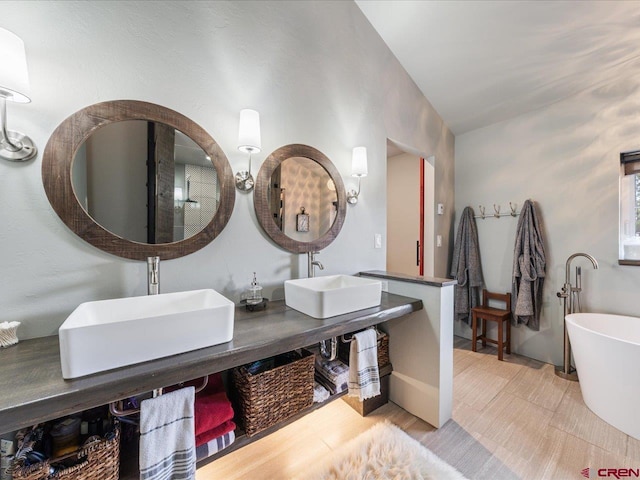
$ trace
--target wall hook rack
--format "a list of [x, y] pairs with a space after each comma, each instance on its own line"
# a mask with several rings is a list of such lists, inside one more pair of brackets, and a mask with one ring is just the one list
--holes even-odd
[[486, 208], [482, 205], [478, 206], [481, 215], [475, 215], [474, 218], [478, 218], [485, 219], [490, 217], [499, 218], [507, 216], [516, 217], [520, 215], [516, 210], [518, 205], [515, 203], [509, 202], [510, 213], [501, 212], [501, 206], [499, 205], [493, 204], [494, 214], [486, 214]]

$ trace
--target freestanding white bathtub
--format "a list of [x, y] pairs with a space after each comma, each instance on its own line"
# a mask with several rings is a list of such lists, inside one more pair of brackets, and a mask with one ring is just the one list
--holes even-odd
[[577, 313], [566, 316], [566, 322], [583, 397], [587, 406], [597, 415], [608, 423], [625, 433], [640, 440], [640, 337], [640, 318], [608, 314], [586, 313]]

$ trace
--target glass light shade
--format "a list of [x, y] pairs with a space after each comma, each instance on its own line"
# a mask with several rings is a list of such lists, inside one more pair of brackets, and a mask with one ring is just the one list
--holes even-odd
[[29, 97], [30, 91], [24, 43], [18, 36], [7, 30], [0, 28], [0, 95], [4, 96], [9, 100], [20, 103], [28, 103], [31, 101]]
[[243, 152], [250, 153], [260, 152], [261, 146], [261, 139], [259, 114], [257, 111], [249, 109], [244, 109], [240, 111], [240, 116], [238, 140], [238, 149]]
[[352, 162], [352, 171], [351, 175], [355, 177], [362, 177], [367, 176], [368, 172], [367, 161], [367, 156], [366, 147], [356, 147], [353, 149]]

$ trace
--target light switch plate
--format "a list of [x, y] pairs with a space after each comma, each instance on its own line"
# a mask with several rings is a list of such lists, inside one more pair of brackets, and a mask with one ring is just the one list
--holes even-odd
[[441, 235], [437, 235], [436, 240], [436, 246], [438, 247], [442, 247], [442, 237]]
[[383, 248], [382, 247], [382, 235], [378, 233], [374, 234], [374, 248], [379, 249]]
[[437, 206], [437, 214], [439, 215], [443, 215], [444, 213], [444, 204], [442, 203], [438, 203]]

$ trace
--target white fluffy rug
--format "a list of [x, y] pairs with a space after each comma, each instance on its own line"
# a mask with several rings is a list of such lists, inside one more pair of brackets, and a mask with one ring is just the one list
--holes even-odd
[[333, 452], [331, 456], [310, 470], [310, 474], [305, 474], [304, 480], [424, 480], [428, 479], [449, 480], [466, 480], [464, 476], [393, 424], [385, 422], [377, 424], [349, 442], [341, 450]]

